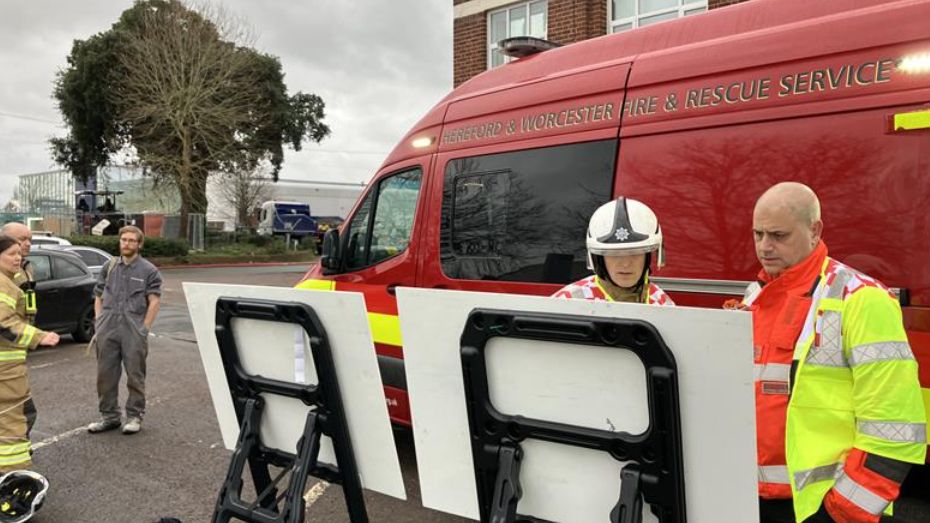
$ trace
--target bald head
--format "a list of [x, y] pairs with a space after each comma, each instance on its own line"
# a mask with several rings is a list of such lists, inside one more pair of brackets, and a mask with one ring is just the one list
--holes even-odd
[[808, 186], [794, 182], [782, 182], [768, 189], [757, 201], [753, 215], [753, 228], [757, 256], [765, 271], [774, 277], [807, 258], [819, 244], [823, 226], [821, 219], [819, 201], [815, 193]]
[[9, 222], [0, 227], [0, 233], [11, 237], [17, 240], [20, 244], [23, 258], [30, 253], [32, 235], [31, 231], [25, 224], [18, 222]]
[[800, 222], [808, 226], [820, 221], [821, 216], [819, 199], [812, 189], [805, 185], [797, 182], [782, 182], [771, 187], [757, 200], [756, 209], [763, 207], [784, 207], [797, 217]]

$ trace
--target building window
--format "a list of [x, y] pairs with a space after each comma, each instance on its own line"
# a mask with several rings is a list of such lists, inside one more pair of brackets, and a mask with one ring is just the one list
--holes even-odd
[[501, 54], [497, 43], [507, 38], [522, 36], [530, 36], [545, 39], [547, 34], [547, 0], [537, 0], [513, 5], [489, 12], [488, 17], [488, 67], [492, 68], [508, 62], [510, 58]]
[[708, 4], [707, 0], [611, 0], [610, 26], [611, 32], [615, 33], [649, 25], [663, 21], [705, 12]]

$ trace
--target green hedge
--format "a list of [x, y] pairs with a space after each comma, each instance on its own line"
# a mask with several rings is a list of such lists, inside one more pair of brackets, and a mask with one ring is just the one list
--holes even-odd
[[[142, 255], [148, 257], [159, 257], [182, 256], [187, 255], [189, 248], [187, 242], [180, 240], [155, 237], [146, 237], [142, 250]], [[113, 255], [119, 255], [119, 238], [113, 234], [108, 236], [73, 236], [69, 238], [72, 244], [77, 245], [83, 245], [95, 247], [108, 252]]]

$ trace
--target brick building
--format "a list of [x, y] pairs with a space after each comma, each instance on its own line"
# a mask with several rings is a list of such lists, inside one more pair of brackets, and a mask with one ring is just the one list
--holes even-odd
[[527, 35], [546, 39], [563, 45], [615, 32], [624, 31], [674, 18], [702, 13], [707, 10], [741, 2], [746, 0], [502, 0], [454, 0], [454, 85], [456, 86], [483, 71], [506, 62], [508, 58], [498, 52], [496, 43], [505, 38]]

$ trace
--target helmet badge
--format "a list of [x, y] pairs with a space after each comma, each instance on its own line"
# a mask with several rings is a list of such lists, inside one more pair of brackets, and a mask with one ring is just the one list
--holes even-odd
[[630, 232], [624, 227], [620, 227], [615, 231], [614, 235], [617, 240], [622, 241], [627, 240], [630, 236]]

